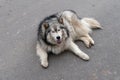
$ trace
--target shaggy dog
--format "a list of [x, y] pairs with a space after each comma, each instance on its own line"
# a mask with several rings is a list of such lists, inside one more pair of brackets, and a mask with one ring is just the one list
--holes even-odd
[[94, 40], [90, 37], [89, 33], [93, 30], [90, 29], [95, 28], [102, 28], [99, 22], [92, 18], [79, 18], [75, 11], [69, 10], [65, 11], [63, 11], [52, 15], [48, 17], [47, 17], [40, 23], [38, 31], [38, 36], [36, 50], [38, 56], [40, 57], [41, 65], [46, 68], [47, 66], [48, 68], [48, 53], [51, 52], [55, 54], [58, 54], [64, 51], [65, 50], [69, 50], [71, 51], [84, 60], [88, 60], [90, 59], [89, 56], [79, 49], [79, 48], [74, 42], [75, 40], [79, 40], [83, 41], [88, 48], [94, 45]]

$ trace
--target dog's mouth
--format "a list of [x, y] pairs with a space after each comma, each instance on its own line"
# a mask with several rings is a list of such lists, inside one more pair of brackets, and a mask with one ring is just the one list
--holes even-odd
[[57, 43], [60, 44], [61, 44], [62, 40], [57, 40]]

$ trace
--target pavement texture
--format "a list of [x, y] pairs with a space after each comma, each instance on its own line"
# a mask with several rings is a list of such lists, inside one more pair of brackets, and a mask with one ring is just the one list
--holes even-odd
[[[120, 0], [67, 0], [65, 1], [61, 0], [0, 0], [0, 80], [120, 80]], [[71, 9], [76, 11], [80, 17], [93, 17], [96, 19], [103, 25], [104, 29], [102, 30], [94, 30], [92, 34], [92, 36], [95, 41], [95, 46], [90, 49], [87, 49], [84, 44], [80, 41], [76, 42], [79, 46], [81, 50], [82, 50], [89, 55], [91, 59], [87, 62], [80, 59], [69, 51], [67, 51], [57, 56], [53, 55], [49, 55], [49, 66], [47, 69], [43, 69], [40, 65], [39, 58], [36, 54], [36, 50], [35, 49], [36, 45], [37, 33], [37, 28], [39, 23], [44, 17], [62, 10], [66, 10], [67, 9]]]

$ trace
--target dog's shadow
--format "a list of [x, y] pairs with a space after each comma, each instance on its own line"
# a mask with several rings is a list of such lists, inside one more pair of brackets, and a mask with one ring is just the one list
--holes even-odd
[[59, 60], [64, 57], [70, 53], [71, 53], [71, 52], [67, 50], [65, 51], [64, 51], [58, 54], [57, 55], [51, 52], [48, 53], [48, 57], [49, 61], [55, 60]]

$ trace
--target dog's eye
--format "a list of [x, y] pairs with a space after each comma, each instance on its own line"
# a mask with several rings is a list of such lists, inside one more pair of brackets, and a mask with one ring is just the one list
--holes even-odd
[[55, 31], [52, 31], [52, 33], [55, 33]]
[[60, 29], [57, 30], [60, 31]]
[[51, 32], [49, 29], [48, 33]]

